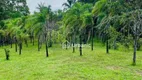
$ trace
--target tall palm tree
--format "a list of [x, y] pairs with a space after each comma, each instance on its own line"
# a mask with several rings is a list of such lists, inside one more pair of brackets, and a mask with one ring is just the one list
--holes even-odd
[[[52, 11], [51, 10], [51, 6], [46, 7], [44, 4], [39, 4], [38, 8], [40, 12], [35, 14], [35, 15], [29, 17], [26, 22], [26, 24], [27, 22], [26, 29], [30, 29], [29, 30], [28, 32], [33, 32], [34, 30], [34, 36], [38, 37], [38, 52], [40, 49], [40, 40], [42, 40], [42, 43], [44, 41], [45, 42], [46, 52], [46, 57], [50, 56], [48, 54], [48, 30], [49, 26], [52, 16], [51, 15]], [[42, 39], [40, 39], [41, 37]]]
[[[88, 25], [92, 25], [92, 20], [93, 22], [91, 12], [92, 5], [89, 4], [77, 3], [75, 4], [74, 5], [71, 9], [67, 11], [65, 17], [64, 15], [63, 23], [65, 27], [68, 27], [66, 28], [65, 28], [67, 33], [65, 34], [73, 34], [71, 35], [75, 36], [77, 33], [79, 37], [80, 35], [79, 39], [80, 37], [80, 56], [82, 56], [82, 34], [85, 29]], [[73, 53], [75, 49], [74, 48], [74, 39], [73, 42]], [[72, 38], [76, 39], [74, 37]]]

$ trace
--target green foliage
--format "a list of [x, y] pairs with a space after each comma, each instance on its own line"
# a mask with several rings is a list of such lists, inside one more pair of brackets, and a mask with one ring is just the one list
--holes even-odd
[[71, 7], [73, 8], [69, 8], [71, 9], [67, 11], [64, 16], [62, 22], [63, 20], [62, 24], [63, 22], [63, 28], [62, 28], [64, 33], [63, 34], [67, 35], [65, 36], [70, 36], [70, 38], [73, 34], [78, 35], [82, 34], [83, 31], [81, 30], [83, 30], [88, 26], [94, 25], [93, 24], [93, 20], [91, 12], [93, 5], [91, 4], [85, 4], [77, 2], [78, 3], [76, 3]]
[[28, 15], [29, 13], [29, 9], [27, 5], [26, 0], [19, 0], [21, 1], [17, 0], [1, 0], [0, 3], [0, 20], [4, 20], [10, 18], [15, 18]]
[[101, 10], [102, 12], [105, 8], [105, 4], [107, 3], [107, 0], [100, 0], [97, 2], [96, 3], [92, 11], [92, 13], [96, 16], [101, 13]]
[[[54, 43], [63, 43], [67, 41], [72, 42], [76, 40], [76, 44], [78, 41], [78, 39], [81, 34], [83, 36], [82, 41], [87, 42], [87, 40], [90, 40], [90, 36], [94, 37], [94, 36], [98, 38], [104, 42], [108, 41], [109, 39], [109, 44], [110, 48], [118, 49], [123, 46], [129, 49], [130, 49], [133, 44], [137, 46], [139, 49], [141, 45], [142, 29], [142, 5], [140, 0], [134, 0], [136, 1], [128, 0], [77, 0], [79, 1], [73, 0], [68, 0], [68, 2], [63, 4], [67, 8], [65, 11], [59, 10], [55, 12], [51, 10], [51, 6], [46, 6], [42, 3], [38, 5], [37, 10], [38, 8], [39, 12], [36, 12], [32, 15], [27, 15], [29, 14], [28, 9], [26, 2], [26, 0], [9, 0], [11, 1], [6, 0], [2, 0], [1, 2], [0, 0], [0, 39], [1, 37], [0, 43], [9, 43], [10, 40], [14, 40], [15, 38], [19, 41], [17, 42], [20, 43], [24, 40], [28, 40], [28, 38], [35, 38], [43, 41], [40, 42], [47, 42], [48, 40]], [[138, 44], [134, 44], [135, 43], [131, 40], [135, 40]], [[45, 39], [45, 35], [47, 35], [47, 39]], [[22, 4], [23, 5], [18, 5], [18, 4]]]

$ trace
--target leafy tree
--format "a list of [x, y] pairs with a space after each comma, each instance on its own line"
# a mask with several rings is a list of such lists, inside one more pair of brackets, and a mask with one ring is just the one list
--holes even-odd
[[[75, 40], [75, 35], [79, 34], [77, 35], [81, 37], [79, 37], [80, 39], [80, 55], [82, 55], [82, 36], [83, 32], [88, 25], [92, 25], [92, 17], [90, 13], [91, 11], [92, 6], [93, 5], [89, 4], [76, 3], [71, 9], [67, 11], [63, 19], [63, 23], [65, 28], [66, 26], [65, 30], [66, 28], [65, 32], [67, 32], [66, 35], [66, 36], [71, 35], [73, 35], [73, 40], [74, 38]], [[74, 46], [74, 40], [73, 41], [73, 53], [75, 49]]]
[[[140, 11], [141, 7], [141, 4], [138, 3], [138, 1], [113, 1], [101, 0], [99, 1], [95, 4], [94, 10], [93, 8], [94, 17], [95, 15], [98, 19], [98, 24], [97, 28], [103, 31], [103, 35], [105, 31], [105, 33], [106, 33], [108, 37], [106, 43], [108, 44], [108, 38], [115, 38], [113, 37], [115, 36], [111, 37], [111, 35], [109, 31], [112, 25], [114, 27], [114, 31], [117, 33], [122, 33], [120, 34], [127, 37], [130, 37], [131, 34], [133, 36], [134, 44], [134, 51], [133, 60], [133, 64], [136, 64], [136, 58], [137, 44], [139, 39], [141, 35], [141, 9]], [[116, 39], [113, 40], [117, 40], [117, 39], [120, 35], [117, 35]], [[107, 53], [108, 51], [108, 45], [107, 46]], [[136, 5], [137, 2], [138, 4], [137, 6], [133, 6]]]
[[2, 20], [10, 18], [15, 18], [28, 15], [29, 13], [29, 9], [27, 5], [26, 0], [1, 0], [0, 3], [0, 20]]

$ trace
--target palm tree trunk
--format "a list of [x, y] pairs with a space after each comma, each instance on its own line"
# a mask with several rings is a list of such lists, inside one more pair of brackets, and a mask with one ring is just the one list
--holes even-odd
[[40, 51], [40, 36], [38, 36], [38, 51]]
[[46, 57], [50, 56], [48, 54], [48, 45], [47, 34], [45, 34], [45, 40], [46, 52]]
[[66, 39], [66, 51], [68, 49], [67, 38]]
[[33, 40], [33, 47], [34, 45], [34, 35], [33, 38], [32, 42]]
[[4, 47], [5, 43], [5, 36], [2, 41]]
[[108, 36], [105, 37], [107, 37], [106, 44], [106, 53], [109, 53], [109, 45]]
[[15, 37], [15, 50], [17, 53], [17, 39]]
[[91, 48], [92, 52], [94, 49], [93, 45], [94, 47], [93, 43], [94, 45], [94, 39], [93, 41], [94, 36], [93, 38], [94, 34], [94, 31], [92, 27], [92, 37], [91, 44]]
[[19, 46], [19, 55], [21, 55], [22, 51], [22, 43], [20, 41]]
[[5, 49], [6, 60], [9, 60], [9, 50]]
[[25, 41], [26, 47], [28, 47], [28, 43], [26, 38], [24, 41]]
[[48, 54], [48, 46], [46, 41], [46, 57], [50, 56]]
[[17, 53], [17, 41], [15, 44], [15, 50]]
[[75, 53], [75, 32], [73, 35], [73, 53]]
[[136, 57], [137, 45], [137, 38], [134, 38], [134, 47], [133, 60], [133, 65], [136, 65]]
[[80, 56], [82, 56], [82, 36], [80, 34]]
[[75, 53], [75, 43], [73, 41], [73, 53]]
[[12, 47], [12, 42], [13, 44], [12, 37], [10, 41], [11, 49]]

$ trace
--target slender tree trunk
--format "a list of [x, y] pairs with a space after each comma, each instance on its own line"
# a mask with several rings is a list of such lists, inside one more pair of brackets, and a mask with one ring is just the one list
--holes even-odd
[[109, 53], [109, 44], [108, 37], [107, 35], [106, 47], [106, 53]]
[[75, 53], [75, 33], [73, 36], [73, 53]]
[[17, 53], [17, 39], [15, 37], [15, 50]]
[[72, 37], [68, 38], [70, 39], [69, 42], [70, 42], [69, 45], [70, 48], [72, 46], [72, 44], [70, 44], [72, 41]]
[[38, 36], [38, 51], [40, 51], [40, 36]]
[[73, 41], [73, 53], [75, 53], [75, 43]]
[[137, 38], [134, 38], [134, 47], [133, 60], [133, 65], [136, 65], [136, 57], [137, 45]]
[[67, 38], [66, 39], [66, 51], [68, 49]]
[[33, 40], [33, 47], [34, 45], [34, 35], [33, 38], [32, 42]]
[[48, 46], [46, 41], [46, 57], [50, 56], [48, 54]]
[[48, 54], [48, 45], [47, 34], [45, 34], [45, 40], [46, 52], [46, 57], [50, 56]]
[[17, 53], [17, 41], [15, 44], [15, 50]]
[[25, 41], [26, 47], [28, 47], [28, 43], [26, 38], [24, 41]]
[[2, 43], [4, 47], [5, 44], [5, 38], [3, 38]]
[[11, 47], [12, 49], [12, 43], [13, 43], [12, 39], [10, 41]]
[[82, 36], [80, 34], [80, 56], [82, 56]]
[[9, 60], [9, 50], [5, 49], [6, 60]]
[[21, 55], [22, 51], [22, 43], [20, 41], [19, 46], [19, 55]]
[[92, 37], [91, 44], [91, 48], [92, 52], [94, 49], [93, 45], [94, 47], [93, 43], [94, 45], [94, 39], [93, 41], [94, 36], [93, 38], [94, 34], [94, 31], [92, 27]]

